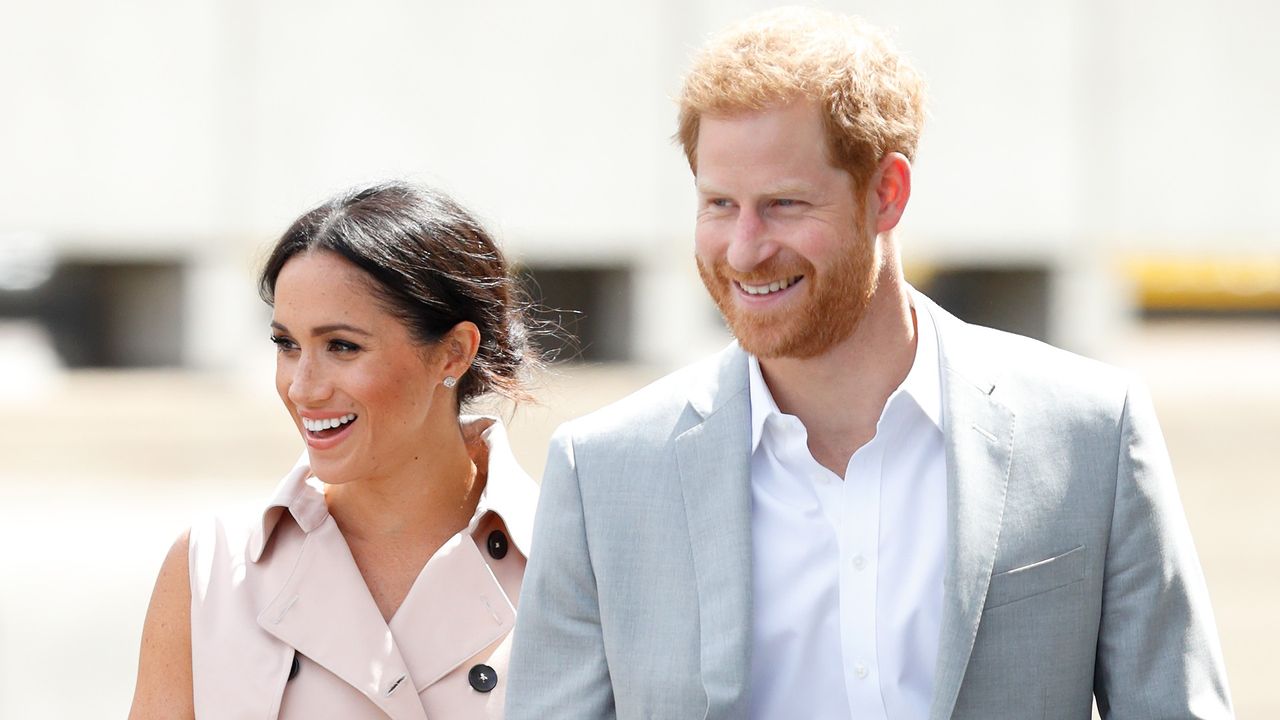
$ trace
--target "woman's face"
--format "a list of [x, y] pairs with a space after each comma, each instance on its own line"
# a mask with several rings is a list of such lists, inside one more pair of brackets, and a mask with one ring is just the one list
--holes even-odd
[[450, 394], [440, 386], [444, 375], [442, 353], [415, 342], [403, 322], [385, 310], [373, 296], [371, 277], [335, 253], [318, 251], [297, 255], [286, 262], [276, 280], [272, 340], [277, 346], [276, 388], [307, 445], [312, 471], [326, 483], [342, 483], [370, 476], [391, 475], [421, 455], [434, 427], [453, 414]]

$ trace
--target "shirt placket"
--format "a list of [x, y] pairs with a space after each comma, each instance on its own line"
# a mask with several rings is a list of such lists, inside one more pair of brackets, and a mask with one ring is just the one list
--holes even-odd
[[839, 568], [841, 633], [846, 687], [852, 717], [886, 717], [881, 691], [877, 637], [877, 584], [878, 580], [880, 496], [884, 448], [884, 440], [878, 435], [856, 452], [850, 460], [844, 480], [840, 487], [843, 522], [839, 530], [840, 563]]

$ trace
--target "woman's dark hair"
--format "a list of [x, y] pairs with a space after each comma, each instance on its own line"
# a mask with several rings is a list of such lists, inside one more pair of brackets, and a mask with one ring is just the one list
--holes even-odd
[[354, 188], [301, 215], [276, 243], [264, 265], [259, 280], [260, 295], [267, 304], [274, 304], [276, 282], [283, 267], [295, 255], [321, 250], [337, 254], [365, 272], [380, 303], [405, 323], [414, 338], [425, 345], [432, 345], [459, 322], [470, 321], [479, 329], [480, 344], [470, 370], [459, 379], [457, 394], [459, 405], [491, 391], [512, 399], [528, 399], [521, 382], [522, 369], [535, 361], [535, 354], [529, 346], [521, 297], [503, 256], [493, 240], [473, 216], [444, 193], [428, 187], [396, 181]]

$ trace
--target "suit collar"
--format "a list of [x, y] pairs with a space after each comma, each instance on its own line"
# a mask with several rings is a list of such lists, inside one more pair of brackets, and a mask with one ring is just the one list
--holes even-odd
[[944, 580], [944, 601], [930, 718], [936, 720], [951, 717], [973, 648], [992, 572], [1001, 530], [1014, 443], [1015, 414], [998, 399], [993, 356], [968, 341], [973, 330], [917, 292], [917, 306], [931, 313], [936, 327], [942, 361], [942, 385], [948, 496], [947, 563]]
[[688, 388], [688, 403], [701, 418], [707, 418], [748, 390], [747, 365], [748, 354], [734, 341], [718, 353], [702, 360], [691, 368], [692, 376]]
[[[751, 416], [747, 356], [735, 343], [695, 369], [688, 402], [702, 420], [678, 435], [675, 442], [699, 597], [702, 680], [708, 699], [707, 716], [735, 717], [748, 715], [752, 614], [751, 500], [750, 481]], [[1003, 516], [1014, 442], [1014, 413], [999, 400], [997, 359], [969, 339], [974, 330], [913, 289], [916, 311], [930, 313], [938, 344], [948, 492], [947, 565], [944, 580], [944, 602], [931, 719], [938, 720], [951, 716], [970, 657], [992, 573]]]
[[700, 663], [702, 684], [708, 701], [705, 717], [742, 717], [748, 714], [751, 625], [752, 621], [751, 586], [751, 504], [749, 474], [750, 404], [747, 383], [747, 355], [734, 344], [699, 368], [693, 382], [690, 403], [700, 418], [676, 437], [675, 447], [699, 601]]

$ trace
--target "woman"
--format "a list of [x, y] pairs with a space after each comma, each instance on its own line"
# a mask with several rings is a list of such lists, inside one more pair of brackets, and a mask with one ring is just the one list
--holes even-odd
[[506, 262], [487, 234], [465, 210], [436, 191], [390, 182], [345, 194], [301, 216], [277, 243], [260, 275], [261, 294], [273, 308], [271, 339], [277, 348], [276, 389], [306, 444], [306, 455], [281, 483], [269, 504], [246, 517], [220, 517], [196, 524], [174, 544], [162, 567], [145, 622], [132, 718], [318, 718], [493, 718], [502, 716], [508, 639], [513, 626], [537, 489], [515, 463], [497, 420], [458, 415], [469, 399], [491, 391], [522, 398], [518, 376], [526, 360], [525, 335]]

